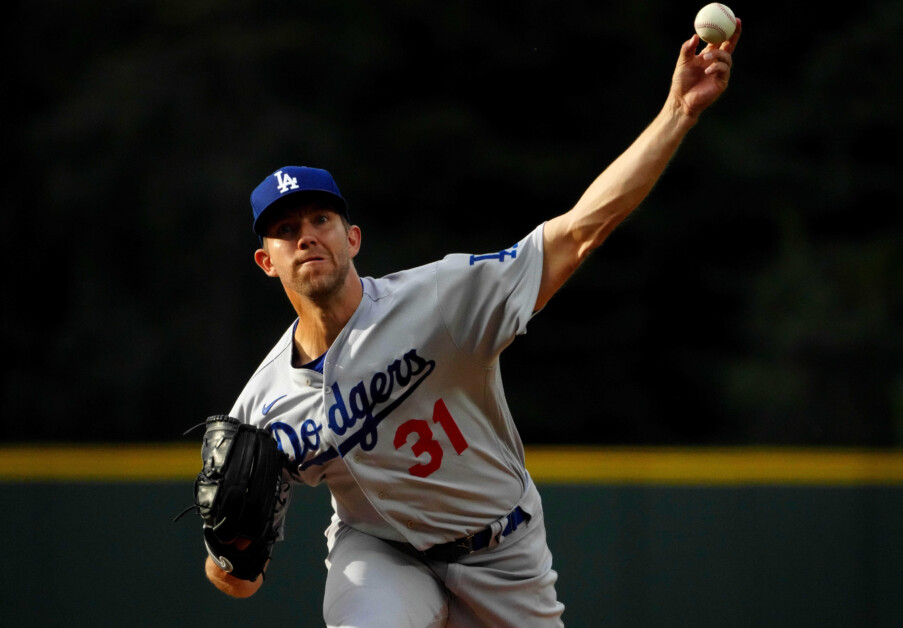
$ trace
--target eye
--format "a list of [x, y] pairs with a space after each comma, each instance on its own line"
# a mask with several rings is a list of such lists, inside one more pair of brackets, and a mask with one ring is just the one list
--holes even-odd
[[293, 224], [289, 221], [281, 221], [275, 225], [273, 231], [276, 236], [283, 236], [291, 234], [293, 230]]

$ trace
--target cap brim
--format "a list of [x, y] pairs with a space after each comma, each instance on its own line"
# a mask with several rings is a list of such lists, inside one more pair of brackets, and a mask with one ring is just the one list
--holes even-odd
[[346, 203], [344, 199], [330, 191], [324, 190], [313, 190], [307, 189], [291, 193], [279, 198], [266, 207], [258, 216], [253, 225], [253, 230], [258, 236], [265, 237], [268, 225], [279, 211], [293, 207], [299, 207], [315, 199], [327, 200], [334, 209], [348, 220], [350, 220]]

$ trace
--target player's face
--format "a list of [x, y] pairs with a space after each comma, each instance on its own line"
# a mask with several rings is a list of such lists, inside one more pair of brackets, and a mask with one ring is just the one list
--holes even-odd
[[255, 256], [258, 264], [270, 276], [279, 277], [286, 289], [311, 299], [324, 299], [334, 295], [343, 288], [351, 268], [351, 261], [359, 250], [360, 232], [356, 226], [348, 226], [337, 212], [327, 205], [315, 202], [282, 211], [268, 224], [263, 249], [258, 250]]

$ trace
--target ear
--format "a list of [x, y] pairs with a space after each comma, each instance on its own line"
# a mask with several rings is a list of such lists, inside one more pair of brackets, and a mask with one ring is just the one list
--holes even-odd
[[255, 263], [263, 270], [265, 274], [271, 277], [279, 277], [268, 253], [265, 249], [261, 248], [255, 251], [254, 256]]
[[347, 237], [348, 237], [350, 253], [352, 258], [356, 257], [361, 247], [362, 234], [359, 227], [355, 225], [351, 225], [348, 230]]

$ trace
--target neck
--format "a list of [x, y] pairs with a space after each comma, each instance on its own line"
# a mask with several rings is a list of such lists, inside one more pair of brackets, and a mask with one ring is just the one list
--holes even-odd
[[303, 364], [315, 359], [327, 351], [356, 310], [362, 298], [362, 288], [359, 276], [353, 270], [348, 275], [341, 289], [334, 294], [320, 299], [312, 299], [295, 293], [288, 295], [299, 319], [294, 336], [298, 365]]

